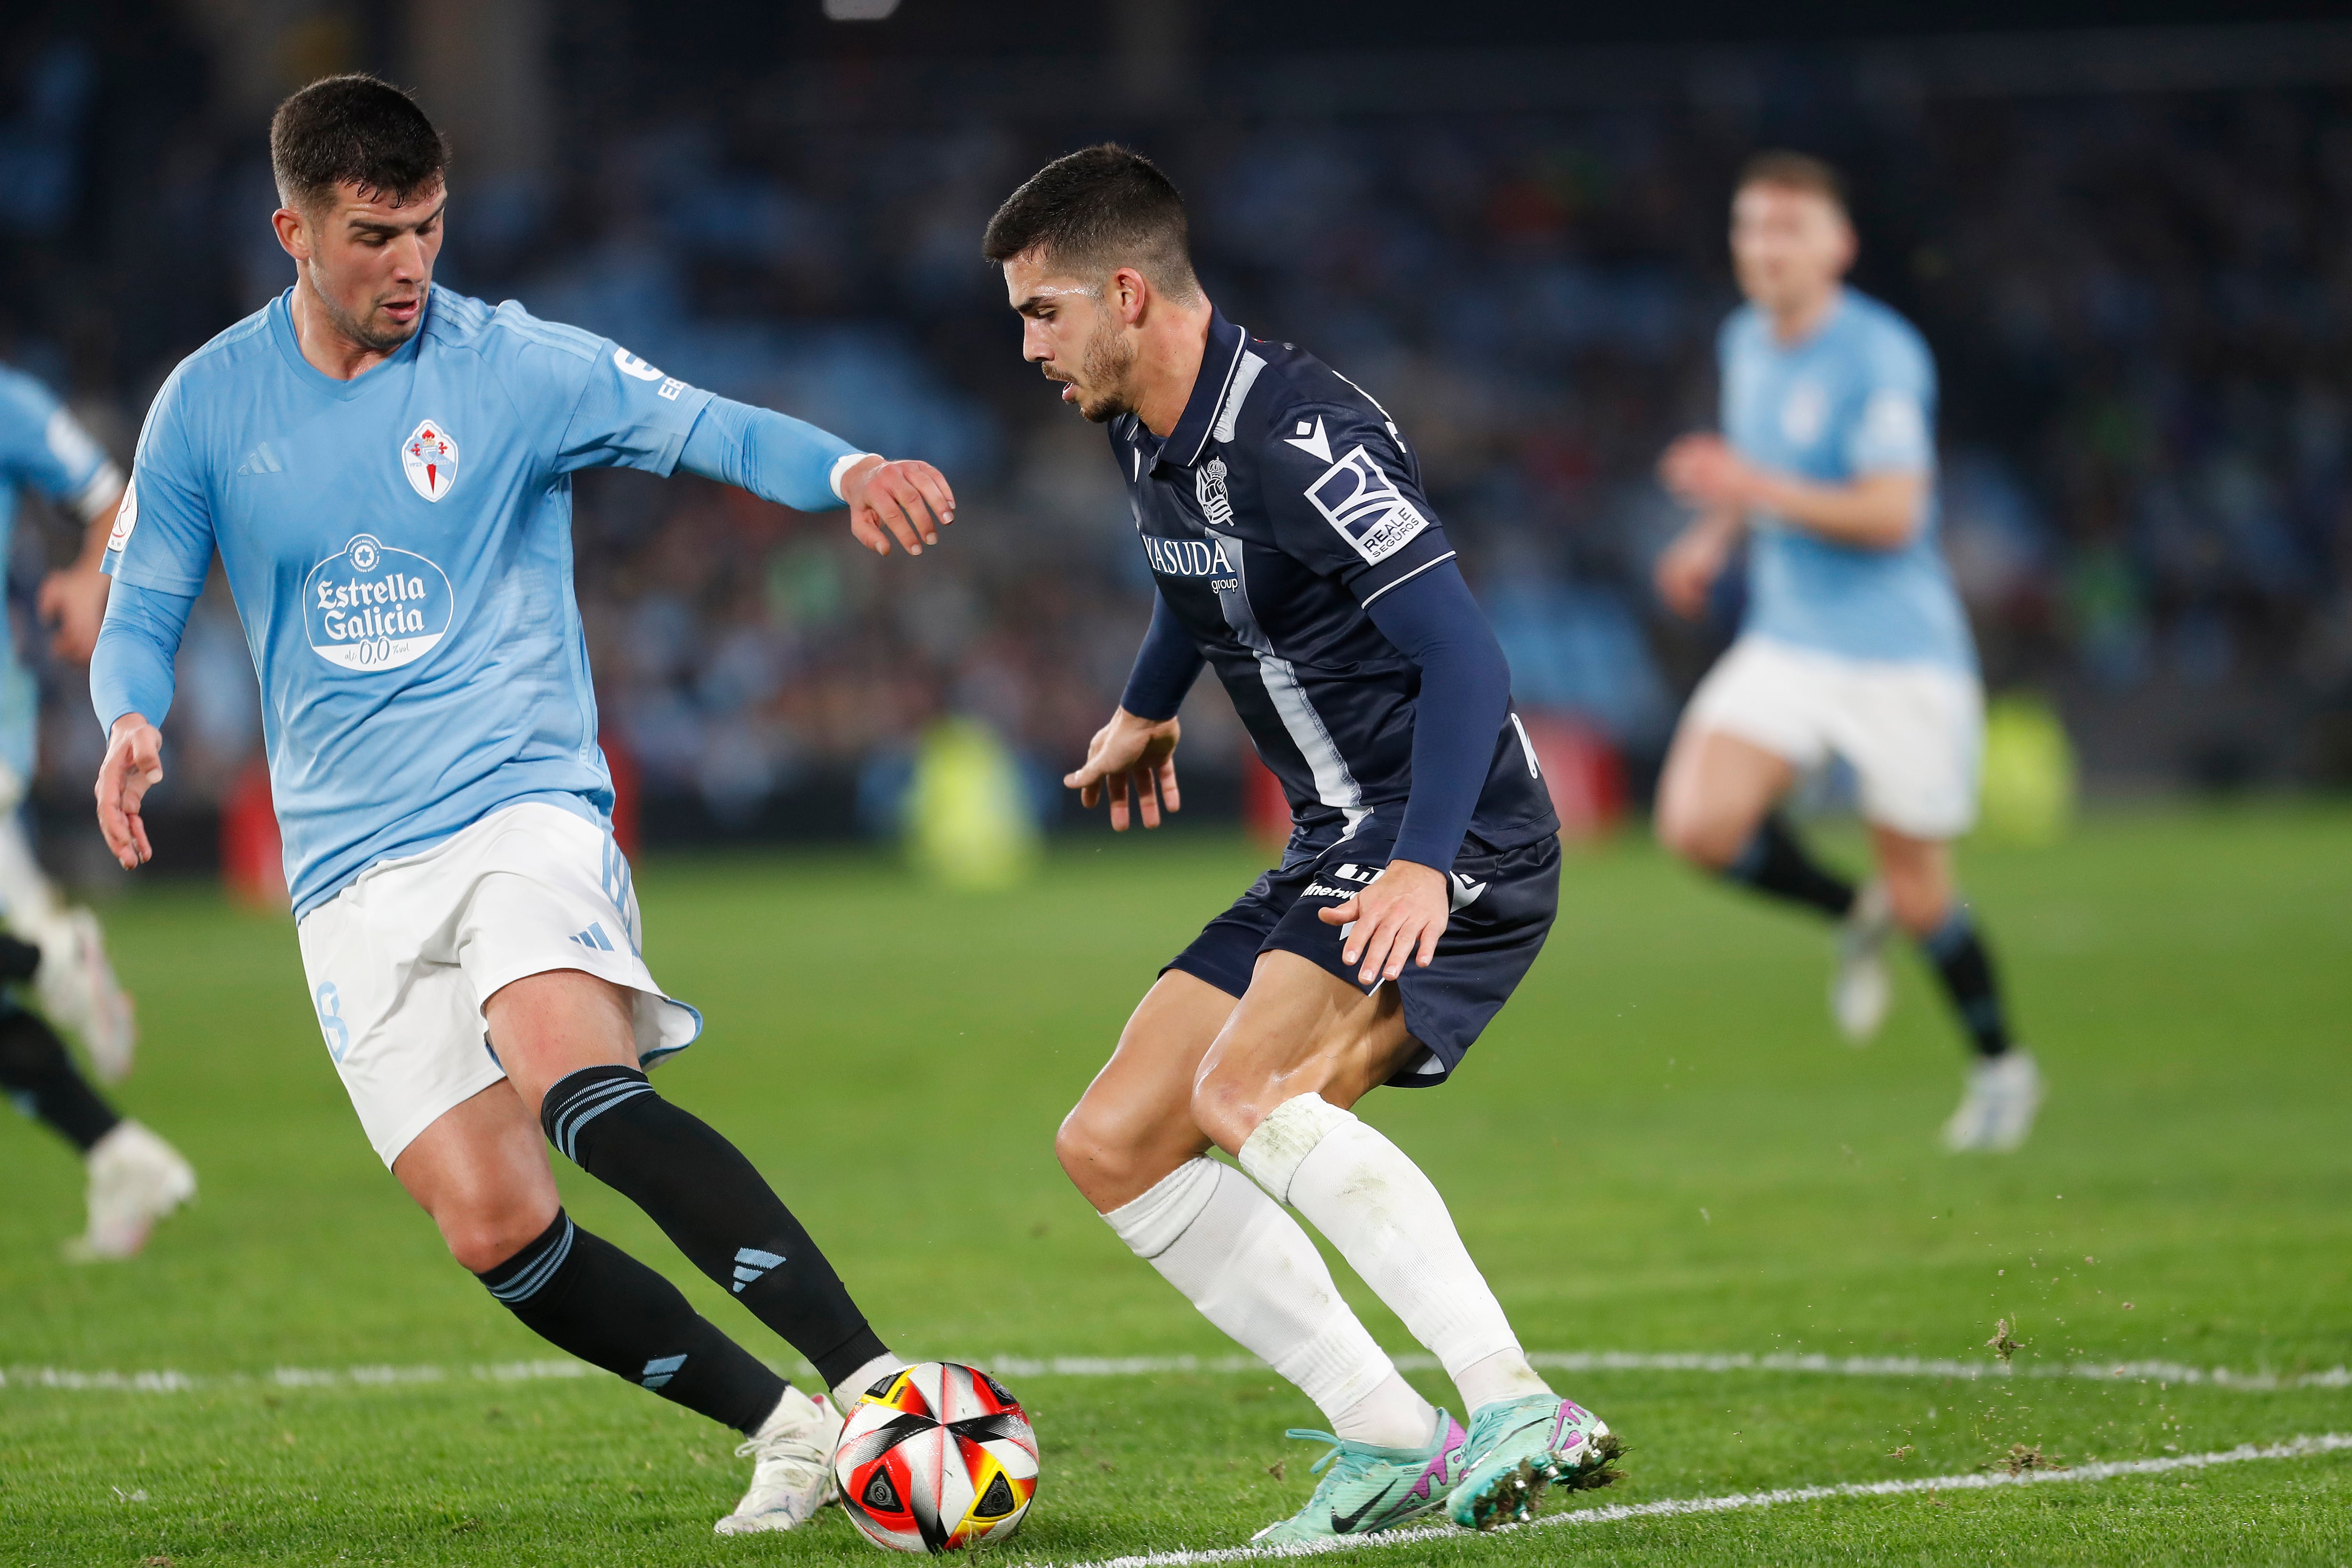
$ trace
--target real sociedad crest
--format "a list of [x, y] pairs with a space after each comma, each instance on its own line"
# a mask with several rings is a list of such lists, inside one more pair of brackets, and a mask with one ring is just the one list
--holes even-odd
[[404, 442], [401, 450], [402, 466], [412, 487], [427, 501], [436, 502], [447, 494], [457, 476], [460, 451], [444, 426], [437, 420], [426, 419]]

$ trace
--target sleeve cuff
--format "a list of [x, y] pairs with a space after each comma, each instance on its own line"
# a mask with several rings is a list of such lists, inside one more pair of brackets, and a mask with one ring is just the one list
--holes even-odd
[[829, 478], [829, 487], [836, 499], [846, 501], [843, 488], [846, 473], [850, 468], [869, 458], [878, 458], [880, 454], [866, 452], [851, 452], [843, 455], [835, 459], [832, 466]]

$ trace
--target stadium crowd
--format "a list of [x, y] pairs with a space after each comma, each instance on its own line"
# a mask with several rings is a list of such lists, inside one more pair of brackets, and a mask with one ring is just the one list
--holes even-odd
[[[1262, 334], [1301, 341], [1387, 403], [1409, 435], [1507, 647], [1522, 704], [1573, 717], [1622, 751], [1640, 778], [1661, 753], [1679, 697], [1730, 627], [1684, 628], [1656, 606], [1647, 572], [1679, 518], [1651, 474], [1666, 440], [1713, 419], [1715, 331], [1734, 300], [1722, 241], [1731, 172], [1759, 142], [1798, 142], [1847, 166], [1865, 247], [1858, 281], [1917, 321], [1942, 360], [1945, 537], [1996, 689], [2034, 687], [2060, 700], [2095, 768], [2119, 774], [2352, 778], [2352, 118], [2340, 90], [1861, 102], [1840, 109], [1649, 107], [1488, 117], [1423, 115], [821, 129], [777, 120], [758, 93], [607, 126], [544, 183], [470, 183], [460, 146], [442, 283], [605, 332], [674, 374], [940, 464], [967, 501], [949, 546], [915, 563], [863, 557], [829, 517], [795, 515], [702, 482], [596, 473], [579, 484], [578, 574], [608, 727], [637, 758], [649, 796], [706, 823], [791, 828], [770, 806], [812, 779], [862, 792], [869, 820], [885, 808], [893, 766], [929, 719], [953, 710], [985, 718], [1032, 763], [1041, 801], [1115, 698], [1147, 613], [1149, 587], [1102, 446], [1016, 363], [1016, 331], [976, 239], [992, 206], [1043, 154], [1115, 134], [1160, 158], [1193, 203], [1202, 271], [1225, 313]], [[285, 286], [289, 272], [265, 220], [275, 201], [251, 126], [191, 118], [152, 174], [177, 249], [168, 275], [103, 192], [89, 53], [64, 44], [16, 55], [0, 110], [0, 354], [65, 388], [95, 430], [127, 452], [147, 399], [177, 356]], [[226, 790], [258, 747], [259, 718], [244, 649], [225, 599], [198, 616], [173, 719], [183, 803]], [[76, 672], [51, 668], [42, 790], [83, 804], [100, 744]], [[1189, 757], [1229, 768], [1243, 742], [1220, 697], [1196, 693]], [[2149, 710], [2268, 713], [2284, 722], [2180, 733], [2116, 719]], [[43, 540], [19, 531], [17, 636]]]

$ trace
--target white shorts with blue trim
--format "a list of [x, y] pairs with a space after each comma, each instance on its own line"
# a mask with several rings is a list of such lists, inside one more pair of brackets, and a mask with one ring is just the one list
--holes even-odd
[[1739, 637], [1700, 683], [1684, 717], [1686, 727], [1727, 732], [1774, 752], [1802, 773], [1821, 768], [1834, 755], [1849, 763], [1858, 779], [1860, 812], [1865, 820], [1910, 837], [1940, 842], [1968, 832], [1976, 816], [1984, 730], [1982, 689], [1972, 673], [1933, 664], [1859, 659], [1749, 635]]
[[372, 1144], [387, 1166], [436, 1119], [505, 1076], [488, 1044], [482, 1005], [503, 986], [529, 975], [568, 969], [583, 971], [635, 991], [635, 1029], [641, 1063], [647, 1067], [692, 1043], [702, 1028], [698, 1012], [662, 993], [641, 957], [638, 906], [628, 864], [606, 830], [557, 805], [530, 802], [499, 810], [424, 853], [377, 863], [299, 922], [299, 939], [313, 1005], [328, 1049]]

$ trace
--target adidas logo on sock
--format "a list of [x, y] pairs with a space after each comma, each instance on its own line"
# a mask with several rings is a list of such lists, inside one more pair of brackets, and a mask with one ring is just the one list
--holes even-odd
[[649, 1390], [658, 1390], [667, 1384], [682, 1367], [688, 1359], [686, 1354], [652, 1359], [646, 1363], [641, 1375], [641, 1385]]
[[571, 935], [570, 940], [589, 949], [605, 952], [614, 952], [614, 948], [602, 929], [601, 922], [593, 922], [584, 931]]
[[734, 1293], [740, 1294], [748, 1285], [756, 1282], [767, 1273], [785, 1261], [782, 1255], [753, 1247], [744, 1247], [738, 1250], [733, 1275], [736, 1281], [732, 1288]]

